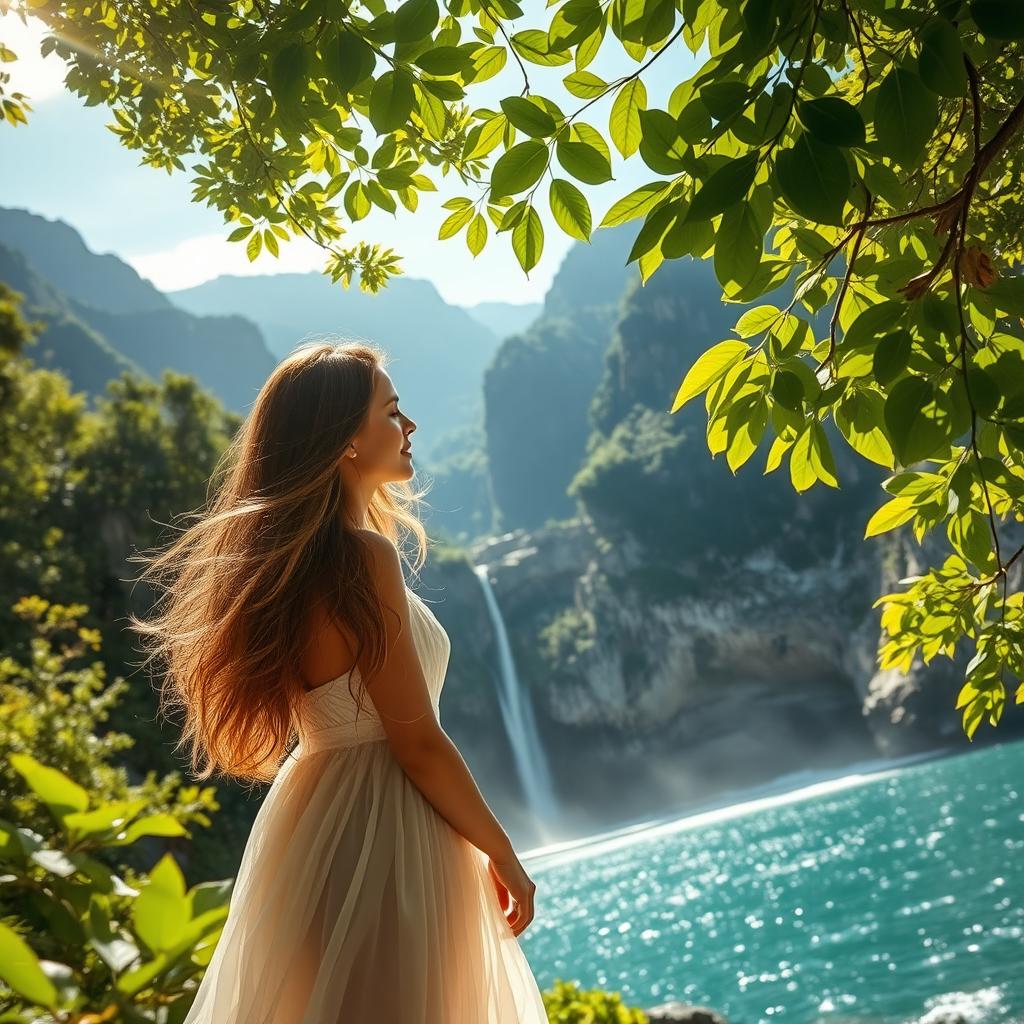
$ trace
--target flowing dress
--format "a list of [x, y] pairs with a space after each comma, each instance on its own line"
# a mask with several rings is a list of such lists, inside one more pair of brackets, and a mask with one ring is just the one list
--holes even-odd
[[[224, 927], [184, 1024], [548, 1024], [540, 990], [516, 936], [503, 913], [484, 855], [442, 817], [396, 762], [368, 693], [357, 720], [346, 674], [305, 694], [295, 723], [300, 743], [282, 764], [256, 816], [239, 866]], [[426, 603], [407, 586], [413, 635], [437, 717], [451, 647], [448, 635]]]

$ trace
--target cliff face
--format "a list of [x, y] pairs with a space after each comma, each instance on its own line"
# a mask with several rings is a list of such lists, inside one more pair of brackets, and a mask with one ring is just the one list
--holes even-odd
[[[840, 484], [797, 493], [790, 482], [788, 457], [774, 473], [763, 473], [771, 429], [749, 462], [733, 473], [723, 456], [710, 457], [705, 402], [697, 398], [674, 415], [668, 412], [682, 378], [699, 354], [728, 335], [741, 310], [721, 307], [710, 267], [682, 260], [663, 267], [645, 286], [626, 288], [589, 412], [593, 429], [569, 490], [576, 516], [537, 527], [538, 515], [505, 518], [513, 532], [483, 542], [470, 553], [473, 562], [487, 564], [516, 662], [520, 685], [528, 690], [564, 812], [557, 829], [564, 838], [696, 804], [794, 772], [838, 772], [858, 761], [968, 745], [955, 704], [967, 657], [914, 665], [908, 674], [877, 669], [881, 609], [871, 607], [879, 595], [900, 590], [899, 579], [943, 560], [945, 539], [940, 532], [921, 550], [909, 533], [863, 540], [864, 525], [886, 496], [880, 485], [889, 472], [855, 455], [831, 423], [825, 424]], [[472, 664], [452, 663], [449, 680], [452, 733], [472, 766], [488, 762], [482, 788], [498, 807], [523, 805], [493, 688], [498, 656], [476, 583], [468, 571], [445, 582], [472, 619], [437, 608], [456, 648], [472, 648]], [[550, 502], [546, 477], [536, 497], [531, 476], [491, 445], [491, 479], [514, 478], [517, 501], [501, 503], [505, 513]], [[1023, 728], [1022, 716], [1010, 713], [997, 729], [979, 730], [973, 744], [1004, 741]], [[554, 357], [538, 348], [529, 376], [544, 380]], [[491, 693], [473, 714], [459, 707], [467, 689], [481, 697], [483, 686]], [[534, 463], [543, 464], [551, 452], [537, 448]]]
[[[906, 675], [878, 670], [879, 610], [870, 607], [879, 594], [895, 590], [914, 550], [895, 537], [840, 545], [829, 561], [794, 569], [767, 546], [736, 560], [717, 575], [702, 573], [696, 564], [667, 567], [644, 563], [624, 548], [604, 549], [591, 523], [581, 519], [530, 532], [517, 531], [484, 543], [471, 557], [487, 564], [512, 646], [521, 685], [528, 689], [563, 812], [555, 830], [564, 839], [673, 809], [680, 812], [735, 789], [759, 785], [790, 772], [838, 771], [858, 761], [966, 746], [955, 701], [966, 661], [938, 658]], [[496, 694], [497, 647], [476, 582], [466, 567], [437, 579], [435, 611], [453, 638], [453, 657], [442, 703], [442, 721], [470, 764], [486, 797], [518, 843], [540, 843], [517, 780]], [[974, 744], [1004, 741], [1022, 732], [1020, 718], [1010, 713], [996, 730], [978, 730]]]
[[638, 279], [636, 264], [625, 266], [630, 226], [596, 232], [591, 245], [576, 245], [568, 252], [545, 298], [543, 311], [527, 330], [504, 339], [484, 377], [485, 439], [490, 481], [498, 528], [541, 526], [546, 520], [572, 516], [576, 505], [566, 490], [584, 455], [590, 428], [588, 411], [602, 374], [604, 357], [618, 314], [618, 307], [627, 282]]

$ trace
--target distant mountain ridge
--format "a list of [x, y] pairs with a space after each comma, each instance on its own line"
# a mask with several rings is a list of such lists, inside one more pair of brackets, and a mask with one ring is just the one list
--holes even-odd
[[194, 287], [168, 293], [171, 301], [197, 315], [241, 313], [258, 323], [272, 351], [281, 359], [306, 339], [364, 340], [382, 347], [390, 357], [389, 371], [401, 397], [404, 411], [422, 426], [413, 448], [432, 461], [451, 453], [434, 446], [444, 436], [478, 424], [482, 415], [482, 383], [485, 370], [500, 344], [498, 337], [463, 308], [446, 303], [430, 281], [402, 276], [393, 279], [375, 296], [355, 287], [348, 289], [317, 272], [250, 276], [224, 275]]
[[532, 303], [518, 304], [496, 301], [487, 301], [464, 307], [468, 313], [494, 333], [500, 340], [527, 329], [543, 311], [544, 303]]
[[52, 220], [20, 208], [0, 208], [0, 242], [22, 254], [53, 286], [67, 297], [113, 313], [137, 313], [173, 309], [173, 303], [150, 282], [141, 277], [131, 266], [112, 253], [98, 254], [89, 250], [79, 232], [62, 220]]
[[48, 325], [26, 354], [39, 364], [66, 373], [74, 388], [94, 397], [103, 393], [108, 380], [131, 368], [158, 379], [164, 368], [191, 375], [232, 410], [243, 414], [276, 364], [255, 324], [242, 316], [198, 317], [178, 307], [116, 255], [92, 253], [76, 230], [62, 221], [48, 219], [25, 210], [0, 208], [0, 277], [26, 296], [25, 316], [43, 321]]
[[596, 231], [590, 244], [576, 243], [568, 252], [545, 297], [542, 312], [524, 331], [506, 338], [487, 371], [485, 382], [487, 465], [500, 528], [539, 528], [546, 520], [570, 517], [575, 513], [575, 500], [569, 497], [566, 489], [581, 464], [591, 430], [588, 411], [605, 369], [605, 360], [619, 316], [619, 307], [628, 284], [639, 279], [638, 267], [626, 263], [635, 228], [630, 224]]

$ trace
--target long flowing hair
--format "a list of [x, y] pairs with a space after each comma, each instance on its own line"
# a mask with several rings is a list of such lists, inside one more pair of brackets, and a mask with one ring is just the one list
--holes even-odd
[[[153, 549], [131, 557], [148, 565], [135, 582], [148, 581], [158, 592], [147, 620], [128, 615], [148, 654], [142, 665], [159, 664], [159, 715], [182, 711], [181, 736], [173, 750], [189, 745], [191, 774], [199, 781], [217, 775], [252, 784], [271, 781], [295, 738], [294, 713], [306, 689], [297, 671], [309, 608], [320, 598], [329, 617], [357, 637], [357, 663], [368, 648], [367, 671], [349, 674], [349, 690], [360, 710], [362, 692], [385, 659], [384, 610], [369, 575], [364, 541], [342, 519], [344, 488], [340, 466], [343, 452], [364, 421], [374, 393], [375, 369], [386, 367], [387, 353], [369, 343], [319, 341], [302, 344], [274, 368], [233, 440], [221, 456], [209, 483], [205, 507], [181, 517], [193, 520], [165, 550]], [[394, 481], [377, 487], [367, 509], [367, 527], [394, 541], [408, 566], [405, 542], [414, 537], [417, 559], [411, 570], [415, 575], [426, 559], [428, 537], [417, 512], [426, 490], [415, 490], [410, 481]]]

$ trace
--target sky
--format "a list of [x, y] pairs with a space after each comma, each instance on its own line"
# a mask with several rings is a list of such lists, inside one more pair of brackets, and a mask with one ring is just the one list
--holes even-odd
[[[303, 237], [282, 244], [278, 260], [266, 252], [250, 264], [242, 244], [226, 242], [232, 228], [217, 209], [193, 201], [188, 172], [167, 172], [140, 165], [140, 152], [126, 149], [108, 127], [114, 116], [105, 105], [90, 107], [64, 87], [65, 64], [54, 55], [41, 59], [38, 46], [47, 33], [39, 21], [29, 16], [27, 27], [14, 14], [0, 15], [0, 38], [19, 58], [2, 66], [12, 76], [7, 90], [25, 92], [31, 106], [27, 126], [0, 122], [0, 204], [63, 220], [77, 230], [93, 253], [113, 252], [164, 292], [195, 286], [219, 275], [322, 271], [327, 253]], [[486, 301], [541, 302], [566, 252], [576, 243], [556, 226], [547, 208], [545, 184], [536, 192], [546, 240], [540, 263], [526, 276], [512, 252], [510, 234], [496, 235], [490, 222], [487, 247], [474, 259], [462, 235], [439, 241], [438, 228], [449, 212], [440, 205], [450, 197], [468, 194], [453, 171], [445, 178], [429, 167], [439, 191], [422, 194], [415, 215], [399, 204], [396, 216], [377, 209], [356, 224], [349, 224], [338, 202], [347, 230], [340, 243], [376, 242], [400, 253], [405, 276], [430, 279], [447, 302], [467, 306]], [[590, 200], [595, 226], [615, 200], [639, 185], [658, 178], [636, 154], [625, 162], [612, 146], [612, 181], [600, 186], [580, 186]], [[683, 74], [692, 74], [696, 64], [679, 40], [644, 72], [649, 107], [665, 107], [671, 90]], [[511, 58], [501, 74], [468, 92], [469, 104], [497, 109], [502, 96], [520, 94], [524, 79]], [[532, 90], [553, 99], [567, 115], [586, 103], [565, 91], [560, 81], [574, 66], [547, 69], [527, 64]], [[600, 54], [589, 69], [608, 81], [636, 69], [609, 31]], [[581, 117], [606, 135], [611, 96], [590, 106]], [[544, 24], [544, 7], [535, 0], [513, 27], [515, 31]], [[371, 127], [367, 149], [376, 149]]]

